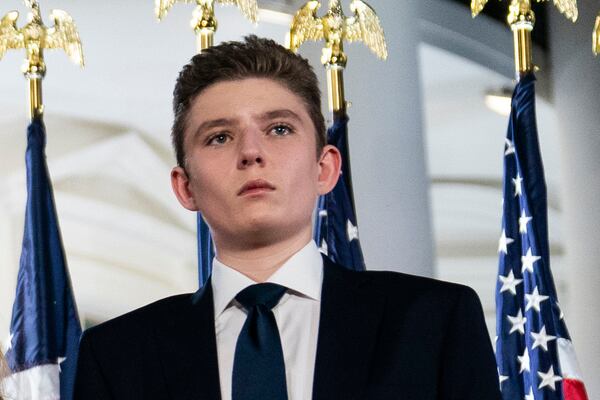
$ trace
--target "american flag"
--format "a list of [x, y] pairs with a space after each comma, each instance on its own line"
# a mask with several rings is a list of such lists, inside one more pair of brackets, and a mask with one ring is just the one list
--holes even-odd
[[496, 355], [501, 390], [504, 400], [524, 399], [529, 400], [588, 400], [570, 337], [559, 304], [551, 271], [547, 221], [547, 194], [536, 125], [535, 106], [534, 75], [530, 74], [522, 78], [515, 88], [512, 99], [512, 109], [505, 141], [502, 232], [499, 244], [499, 274], [496, 289], [497, 330]]
[[42, 119], [35, 119], [28, 128], [26, 157], [27, 177], [27, 197], [24, 236], [8, 343], [7, 360], [13, 374], [4, 381], [8, 399], [22, 400], [29, 399], [44, 400], [71, 399], [81, 328], [74, 299], [60, 234], [51, 184], [47, 168], [44, 149], [46, 138]]
[[353, 270], [365, 270], [365, 265], [358, 235], [358, 229], [352, 188], [347, 135], [348, 117], [344, 115], [336, 118], [327, 133], [328, 143], [334, 145], [340, 150], [342, 157], [342, 174], [337, 184], [331, 192], [319, 198], [315, 223], [314, 238], [322, 253], [326, 255], [334, 262]]

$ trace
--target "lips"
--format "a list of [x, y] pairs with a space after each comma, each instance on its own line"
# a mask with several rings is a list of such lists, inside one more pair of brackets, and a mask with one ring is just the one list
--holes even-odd
[[265, 180], [261, 179], [257, 179], [250, 181], [246, 182], [238, 192], [238, 195], [242, 195], [255, 192], [275, 190], [275, 188], [272, 184]]

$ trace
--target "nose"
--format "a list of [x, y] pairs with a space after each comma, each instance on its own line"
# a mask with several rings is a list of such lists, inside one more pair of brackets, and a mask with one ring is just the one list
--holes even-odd
[[261, 135], [260, 131], [248, 129], [241, 135], [241, 139], [239, 141], [239, 153], [238, 168], [242, 169], [247, 168], [255, 164], [260, 166], [264, 165], [265, 160], [264, 155], [264, 149], [261, 142], [262, 135]]

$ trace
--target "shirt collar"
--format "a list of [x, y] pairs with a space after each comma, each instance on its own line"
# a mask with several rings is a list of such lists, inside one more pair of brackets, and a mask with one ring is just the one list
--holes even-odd
[[[323, 276], [323, 260], [315, 243], [312, 239], [309, 243], [287, 260], [267, 281], [268, 282], [280, 284], [303, 296], [320, 302]], [[221, 262], [215, 257], [213, 263], [211, 282], [213, 290], [215, 317], [219, 316], [227, 307], [239, 292], [247, 287], [256, 283], [250, 278]]]

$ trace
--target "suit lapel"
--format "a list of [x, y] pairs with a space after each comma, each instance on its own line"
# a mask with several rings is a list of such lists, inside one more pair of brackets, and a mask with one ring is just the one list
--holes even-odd
[[368, 379], [371, 361], [384, 304], [384, 299], [374, 291], [367, 289], [370, 279], [369, 275], [346, 270], [324, 257], [324, 277], [313, 391], [313, 400], [320, 400], [338, 398], [349, 399], [360, 398]]
[[209, 279], [206, 285], [188, 299], [182, 308], [180, 304], [172, 309], [165, 322], [157, 331], [157, 344], [161, 361], [170, 398], [179, 400], [190, 399], [220, 399], [220, 388], [217, 357], [212, 287]]

